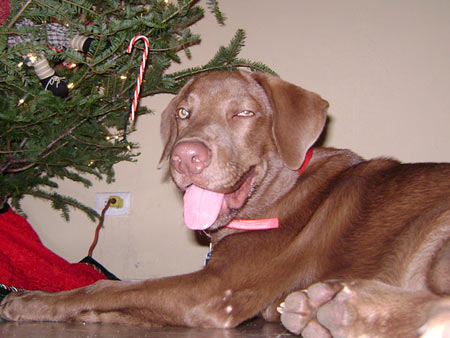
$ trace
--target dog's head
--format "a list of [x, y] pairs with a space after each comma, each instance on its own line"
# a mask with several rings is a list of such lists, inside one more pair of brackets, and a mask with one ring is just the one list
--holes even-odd
[[245, 206], [251, 205], [255, 192], [273, 179], [276, 171], [287, 168], [297, 170], [303, 162], [307, 151], [319, 137], [325, 123], [328, 103], [315, 94], [268, 74], [241, 72], [217, 72], [202, 75], [190, 80], [162, 113], [161, 124], [161, 132], [164, 148], [159, 167], [169, 158], [172, 178], [181, 190], [185, 190], [185, 222], [190, 228], [197, 229], [216, 228], [226, 225]]

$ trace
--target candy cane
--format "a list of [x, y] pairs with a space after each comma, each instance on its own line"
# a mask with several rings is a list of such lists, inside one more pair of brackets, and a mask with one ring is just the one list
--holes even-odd
[[144, 73], [149, 50], [149, 41], [147, 37], [143, 35], [136, 35], [130, 42], [126, 53], [131, 53], [132, 49], [134, 45], [139, 39], [143, 39], [145, 43], [145, 48], [142, 61], [140, 67], [133, 99], [131, 107], [130, 119], [133, 121], [135, 116], [135, 111], [136, 111], [139, 99], [139, 95], [143, 78]]

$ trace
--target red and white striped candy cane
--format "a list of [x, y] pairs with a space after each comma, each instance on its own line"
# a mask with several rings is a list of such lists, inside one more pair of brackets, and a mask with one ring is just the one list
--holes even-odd
[[136, 35], [130, 42], [126, 53], [131, 53], [132, 49], [134, 45], [139, 39], [143, 39], [145, 43], [145, 47], [142, 60], [140, 67], [133, 99], [131, 107], [130, 119], [133, 121], [135, 116], [135, 112], [137, 109], [139, 99], [139, 95], [143, 78], [144, 73], [149, 50], [149, 41], [147, 37], [143, 35]]

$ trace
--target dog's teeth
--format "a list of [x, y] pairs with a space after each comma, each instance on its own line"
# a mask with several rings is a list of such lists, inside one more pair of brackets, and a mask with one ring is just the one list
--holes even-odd
[[283, 314], [284, 310], [285, 309], [281, 307], [277, 307], [277, 311], [278, 313]]

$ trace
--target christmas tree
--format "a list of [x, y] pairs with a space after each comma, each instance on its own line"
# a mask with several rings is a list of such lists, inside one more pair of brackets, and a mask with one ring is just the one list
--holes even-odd
[[[168, 74], [168, 69], [173, 62], [180, 62], [180, 52], [190, 56], [192, 47], [200, 43], [200, 36], [191, 32], [191, 26], [205, 16], [205, 9], [195, 0], [162, 1], [150, 0], [142, 1], [25, 0], [1, 3], [0, 55], [0, 209], [8, 202], [20, 211], [20, 201], [26, 194], [47, 200], [68, 219], [70, 206], [81, 209], [94, 221], [98, 216], [95, 211], [70, 197], [59, 195], [57, 180], [67, 179], [90, 187], [90, 175], [114, 182], [114, 165], [122, 161], [136, 161], [138, 145], [127, 141], [127, 135], [136, 127], [129, 119], [131, 102], [145, 45], [138, 41], [129, 55], [127, 49], [131, 39], [137, 35], [148, 37], [150, 50], [140, 94], [140, 98], [161, 93], [176, 93], [191, 76], [204, 72], [219, 70], [232, 70], [242, 67], [255, 71], [271, 71], [262, 64], [237, 57], [245, 40], [245, 32], [239, 29], [227, 46], [221, 47], [208, 64]], [[225, 22], [216, 0], [209, 0], [205, 4], [221, 25]], [[138, 107], [136, 116], [149, 113], [148, 107]]]

